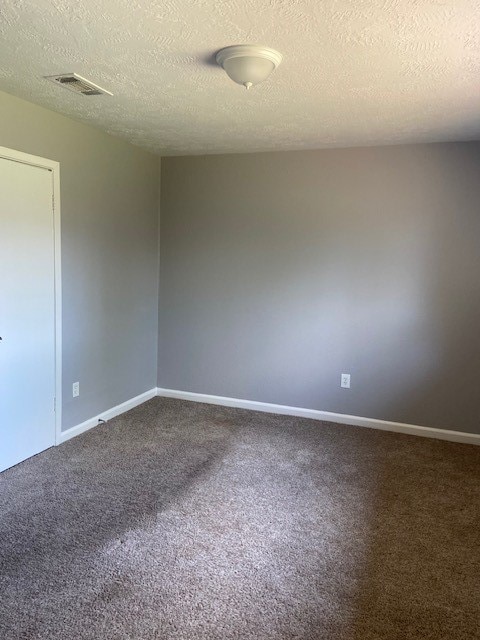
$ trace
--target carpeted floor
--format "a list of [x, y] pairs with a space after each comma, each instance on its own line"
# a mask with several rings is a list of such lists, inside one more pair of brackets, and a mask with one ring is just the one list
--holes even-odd
[[114, 420], [0, 474], [0, 637], [4, 640], [161, 640], [306, 639], [339, 640], [478, 639], [480, 634], [480, 448], [282, 416], [157, 398]]

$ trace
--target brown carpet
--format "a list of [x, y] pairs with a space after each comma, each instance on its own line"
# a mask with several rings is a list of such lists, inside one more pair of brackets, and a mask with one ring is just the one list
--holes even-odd
[[288, 639], [357, 640], [479, 639], [480, 628], [480, 448], [307, 420], [158, 398], [106, 424], [0, 474], [0, 637], [4, 640]]

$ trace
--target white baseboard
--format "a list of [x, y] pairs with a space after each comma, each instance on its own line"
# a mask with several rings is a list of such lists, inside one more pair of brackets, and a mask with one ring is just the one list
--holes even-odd
[[387, 431], [456, 442], [480, 445], [480, 434], [441, 429], [349, 415], [317, 410], [232, 398], [161, 388], [157, 388], [157, 396], [173, 398], [218, 405], [241, 408], [258, 411], [283, 415], [290, 415], [318, 420]]
[[62, 432], [61, 433], [58, 439], [57, 445], [67, 441], [72, 438], [98, 425], [100, 420], [107, 421], [143, 403], [157, 395], [157, 389], [154, 388], [114, 407], [82, 423]]

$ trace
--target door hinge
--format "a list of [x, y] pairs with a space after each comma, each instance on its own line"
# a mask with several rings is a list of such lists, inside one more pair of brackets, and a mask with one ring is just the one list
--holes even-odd
[[56, 397], [54, 397], [53, 402], [54, 406], [53, 407], [54, 412], [56, 412]]
[[55, 202], [54, 195], [52, 192], [52, 208], [54, 211]]

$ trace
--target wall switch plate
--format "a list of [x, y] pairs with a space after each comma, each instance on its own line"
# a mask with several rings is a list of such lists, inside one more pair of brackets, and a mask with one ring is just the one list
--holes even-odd
[[72, 386], [72, 396], [74, 397], [78, 397], [80, 393], [79, 388], [79, 382], [75, 382]]
[[350, 374], [341, 373], [341, 387], [349, 389], [350, 387]]

